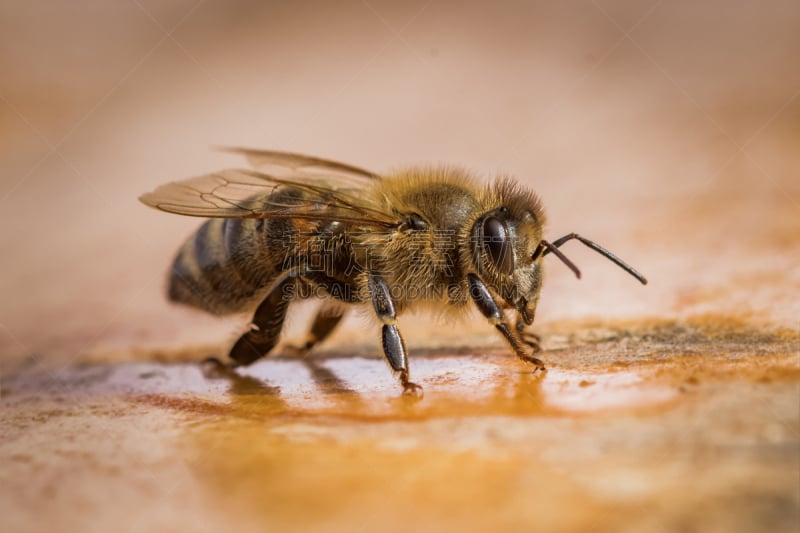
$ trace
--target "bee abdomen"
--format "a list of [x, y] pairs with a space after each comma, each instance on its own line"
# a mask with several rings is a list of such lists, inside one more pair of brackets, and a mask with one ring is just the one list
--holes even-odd
[[263, 288], [269, 285], [276, 272], [263, 256], [263, 238], [260, 229], [263, 221], [252, 219], [220, 219], [207, 220], [182, 246], [174, 261], [170, 272], [168, 294], [170, 300], [202, 309], [217, 314], [231, 313], [247, 310], [263, 292]]

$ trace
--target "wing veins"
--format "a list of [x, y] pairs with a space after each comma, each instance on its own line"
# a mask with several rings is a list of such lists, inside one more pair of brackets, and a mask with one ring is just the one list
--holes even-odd
[[[163, 185], [139, 198], [145, 203], [160, 210], [172, 213], [213, 218], [274, 218], [337, 221], [388, 228], [397, 228], [398, 222], [392, 214], [369, 206], [350, 193], [353, 189], [338, 189], [332, 186], [318, 185], [305, 180], [286, 179], [250, 169], [232, 169]], [[281, 186], [307, 192], [312, 198], [300, 198], [298, 203], [283, 203], [270, 198]], [[229, 176], [226, 172], [245, 178], [238, 180]], [[348, 210], [355, 215], [347, 215]]]

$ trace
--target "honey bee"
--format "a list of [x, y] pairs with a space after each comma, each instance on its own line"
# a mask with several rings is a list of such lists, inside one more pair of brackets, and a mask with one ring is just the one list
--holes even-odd
[[253, 168], [232, 169], [163, 185], [139, 198], [146, 205], [171, 213], [209, 218], [180, 248], [169, 272], [168, 299], [219, 315], [252, 311], [250, 328], [230, 348], [231, 367], [247, 365], [268, 354], [277, 344], [290, 302], [320, 296], [323, 302], [299, 351], [307, 351], [330, 335], [351, 305], [370, 305], [380, 323], [383, 354], [407, 395], [420, 396], [423, 388], [411, 381], [406, 346], [396, 323], [404, 311], [414, 308], [464, 310], [471, 302], [504, 337], [517, 357], [543, 371], [544, 363], [532, 354], [540, 351], [539, 338], [524, 329], [533, 323], [543, 279], [543, 258], [552, 253], [580, 278], [579, 270], [558, 248], [574, 238], [606, 257], [646, 285], [646, 279], [632, 267], [596, 243], [573, 232], [551, 242], [542, 238], [546, 216], [536, 194], [508, 178], [499, 178], [482, 187], [467, 171], [450, 167], [412, 168], [384, 176], [352, 165], [291, 153], [235, 148], [227, 150], [245, 155]]

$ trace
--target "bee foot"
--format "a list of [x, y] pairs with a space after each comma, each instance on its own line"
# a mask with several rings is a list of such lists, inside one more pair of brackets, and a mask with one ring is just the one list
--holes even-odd
[[229, 377], [233, 371], [232, 366], [224, 363], [215, 357], [209, 357], [200, 362], [200, 367], [201, 371], [205, 378], [210, 379], [217, 379]]
[[531, 356], [525, 356], [521, 357], [525, 362], [533, 365], [536, 367], [534, 371], [539, 371], [546, 372], [546, 368], [543, 361], [535, 357]]
[[423, 388], [419, 385], [415, 383], [411, 382], [407, 382], [403, 384], [403, 391], [402, 395], [408, 397], [417, 399], [421, 399], [423, 396]]

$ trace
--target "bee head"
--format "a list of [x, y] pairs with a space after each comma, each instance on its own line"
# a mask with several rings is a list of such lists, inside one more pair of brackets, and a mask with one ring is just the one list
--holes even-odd
[[472, 227], [472, 263], [480, 277], [505, 303], [504, 307], [515, 309], [526, 324], [532, 323], [542, 284], [541, 256], [535, 252], [542, 238], [544, 215], [539, 199], [531, 192], [520, 187], [512, 180], [499, 180], [487, 189], [487, 203], [497, 206], [477, 218]]

